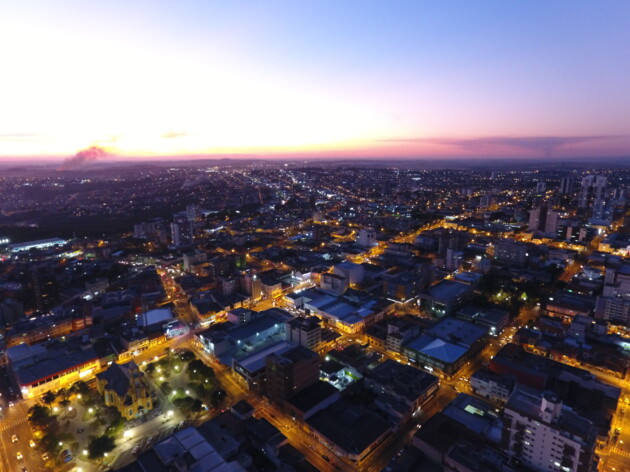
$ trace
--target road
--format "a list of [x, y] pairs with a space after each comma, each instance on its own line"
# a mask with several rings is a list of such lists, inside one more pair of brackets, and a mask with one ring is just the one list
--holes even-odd
[[[6, 411], [5, 415], [0, 423], [0, 450], [2, 453], [2, 470], [9, 471], [21, 471], [23, 466], [29, 470], [43, 470], [43, 462], [38, 450], [29, 446], [29, 441], [34, 439], [27, 417], [30, 406], [30, 402], [20, 401]], [[14, 444], [11, 439], [13, 435], [17, 435], [18, 441]], [[16, 456], [19, 451], [22, 455], [24, 459], [18, 460]]]

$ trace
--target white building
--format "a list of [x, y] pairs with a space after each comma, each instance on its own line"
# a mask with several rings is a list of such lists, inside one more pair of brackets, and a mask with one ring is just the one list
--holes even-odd
[[552, 393], [531, 393], [517, 389], [510, 398], [504, 409], [505, 426], [508, 439], [508, 453], [516, 457], [526, 465], [539, 471], [552, 472], [593, 472], [597, 470], [594, 452], [596, 442], [597, 430], [589, 420], [579, 416], [569, 408], [563, 406], [562, 401]]
[[376, 233], [373, 229], [367, 228], [369, 229], [361, 229], [358, 234], [358, 236], [356, 241], [359, 246], [367, 248], [371, 247], [376, 245]]

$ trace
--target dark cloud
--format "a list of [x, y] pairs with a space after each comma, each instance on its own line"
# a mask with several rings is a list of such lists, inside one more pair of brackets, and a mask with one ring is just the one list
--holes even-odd
[[182, 132], [175, 132], [171, 131], [161, 135], [162, 138], [175, 138], [184, 137], [188, 135], [188, 133]]
[[87, 162], [90, 162], [113, 155], [106, 150], [98, 146], [92, 146], [76, 153], [75, 155], [64, 160], [58, 170], [64, 171], [65, 170], [71, 170], [81, 166]]
[[625, 136], [593, 135], [591, 136], [541, 136], [519, 137], [490, 137], [468, 138], [394, 138], [379, 140], [383, 142], [412, 143], [425, 144], [433, 144], [456, 147], [473, 152], [485, 152], [492, 149], [501, 148], [509, 148], [533, 151], [546, 157], [550, 157], [557, 148], [569, 145], [595, 141], [610, 140], [622, 138], [628, 138]]

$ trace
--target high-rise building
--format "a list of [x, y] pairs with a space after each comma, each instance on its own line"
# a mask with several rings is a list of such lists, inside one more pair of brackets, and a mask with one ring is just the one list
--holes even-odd
[[591, 174], [582, 178], [578, 204], [579, 208], [586, 208], [592, 205], [595, 206], [605, 198], [605, 194], [607, 183], [607, 176]]
[[538, 181], [536, 185], [536, 192], [537, 194], [541, 194], [545, 192], [546, 188], [546, 183], [543, 181]]
[[281, 402], [288, 399], [297, 393], [314, 384], [319, 381], [320, 360], [318, 355], [312, 351], [302, 346], [298, 346], [282, 354], [272, 354], [266, 357], [266, 389], [268, 397], [272, 400], [277, 402]]
[[597, 468], [595, 449], [597, 430], [590, 421], [580, 416], [569, 408], [564, 407], [559, 397], [552, 393], [531, 393], [517, 389], [511, 396], [504, 409], [504, 413], [508, 453], [516, 457], [525, 465], [539, 471], [558, 472], [595, 472]]
[[534, 231], [545, 230], [545, 225], [547, 217], [547, 207], [544, 203], [540, 207], [530, 210], [529, 218], [528, 231]]
[[552, 233], [556, 233], [558, 229], [559, 225], [559, 212], [551, 210], [547, 212], [547, 214], [544, 228], [545, 232]]
[[574, 180], [572, 176], [566, 176], [568, 177], [563, 177], [560, 181], [560, 187], [559, 189], [560, 193], [564, 195], [572, 193]]
[[630, 297], [622, 297], [616, 296], [612, 297], [600, 296], [597, 300], [595, 315], [595, 319], [607, 320], [627, 326], [630, 324]]
[[193, 232], [192, 221], [190, 221], [185, 213], [176, 214], [171, 225], [171, 230], [172, 244], [177, 247], [192, 245], [193, 239]]

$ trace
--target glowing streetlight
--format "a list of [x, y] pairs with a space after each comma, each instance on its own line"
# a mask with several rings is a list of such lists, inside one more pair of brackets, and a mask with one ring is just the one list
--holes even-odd
[[89, 413], [93, 413], [94, 409], [93, 411], [93, 408], [90, 407], [88, 410]]
[[131, 436], [131, 432], [127, 430], [128, 431], [124, 431], [123, 436], [125, 438], [127, 438]]
[[174, 413], [173, 410], [168, 410], [167, 415], [170, 417], [172, 417]]
[[88, 451], [84, 449], [82, 452], [83, 455], [87, 455], [88, 453]]

